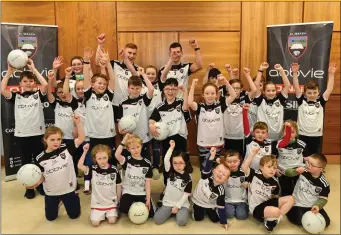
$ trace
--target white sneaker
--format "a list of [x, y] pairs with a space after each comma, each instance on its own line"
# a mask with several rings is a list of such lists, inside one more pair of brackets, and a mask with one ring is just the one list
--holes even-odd
[[158, 180], [160, 178], [160, 174], [158, 168], [155, 168], [152, 170], [153, 174], [153, 178], [154, 180]]

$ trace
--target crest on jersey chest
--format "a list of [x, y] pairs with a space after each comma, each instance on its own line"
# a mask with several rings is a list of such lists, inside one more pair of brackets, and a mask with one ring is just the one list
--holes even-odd
[[211, 193], [210, 198], [212, 200], [213, 200], [217, 199], [218, 195], [214, 193]]
[[185, 187], [187, 183], [184, 181], [181, 182], [181, 187]]
[[265, 146], [264, 148], [267, 153], [270, 149], [270, 147], [269, 146]]
[[110, 179], [113, 180], [115, 180], [116, 176], [116, 174], [115, 173], [111, 173], [110, 175]]
[[303, 151], [303, 149], [302, 148], [298, 148], [297, 150], [297, 154], [301, 154]]
[[61, 153], [60, 156], [64, 161], [66, 158], [66, 154], [65, 153]]
[[319, 194], [322, 190], [322, 188], [320, 187], [315, 187], [315, 192]]
[[107, 95], [104, 95], [103, 98], [104, 101], [108, 101], [108, 99], [109, 99]]
[[181, 110], [181, 105], [179, 104], [176, 108], [179, 113]]
[[148, 172], [148, 168], [143, 168], [142, 171], [143, 174], [146, 174]]
[[245, 176], [241, 176], [240, 179], [241, 184], [242, 183], [245, 182]]
[[38, 94], [34, 94], [33, 97], [34, 99], [38, 99]]
[[215, 107], [215, 111], [218, 115], [220, 112], [220, 108], [218, 106], [216, 109]]

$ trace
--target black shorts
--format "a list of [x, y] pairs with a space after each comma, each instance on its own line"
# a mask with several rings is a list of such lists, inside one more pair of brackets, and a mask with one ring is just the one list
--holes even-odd
[[279, 199], [277, 198], [273, 198], [269, 200], [262, 203], [255, 207], [255, 209], [253, 211], [253, 217], [262, 222], [264, 222], [264, 211], [265, 207], [269, 206], [278, 207], [279, 205]]

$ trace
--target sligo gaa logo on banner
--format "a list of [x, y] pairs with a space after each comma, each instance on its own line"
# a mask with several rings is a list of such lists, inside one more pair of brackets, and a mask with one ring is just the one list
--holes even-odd
[[38, 42], [35, 33], [18, 33], [17, 37], [18, 41], [18, 48], [25, 52], [30, 59], [32, 59], [35, 55], [37, 51], [38, 47]]
[[288, 37], [288, 50], [292, 57], [294, 57], [296, 60], [303, 56], [307, 48], [308, 37], [307, 33], [303, 32], [298, 32], [300, 33], [294, 32], [296, 33], [290, 33], [290, 35]]

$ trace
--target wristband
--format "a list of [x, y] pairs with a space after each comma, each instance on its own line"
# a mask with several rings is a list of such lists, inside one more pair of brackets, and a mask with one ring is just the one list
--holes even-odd
[[258, 69], [258, 73], [259, 72], [263, 73], [263, 70]]
[[83, 61], [83, 64], [90, 64], [90, 60], [89, 62]]
[[200, 50], [200, 47], [194, 49], [195, 51]]

